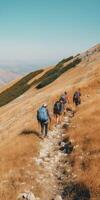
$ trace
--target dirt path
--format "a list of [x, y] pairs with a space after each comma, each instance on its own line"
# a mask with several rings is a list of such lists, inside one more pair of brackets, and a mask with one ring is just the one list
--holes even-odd
[[65, 116], [61, 125], [57, 125], [59, 126], [53, 128], [53, 130], [48, 132], [48, 137], [43, 139], [41, 142], [41, 146], [40, 151], [38, 157], [34, 158], [34, 160], [39, 167], [40, 169], [38, 172], [36, 181], [39, 185], [43, 192], [42, 192], [40, 196], [40, 200], [89, 200], [91, 199], [90, 190], [85, 183], [80, 181], [77, 177], [77, 171], [73, 170], [74, 164], [74, 154], [78, 145], [75, 145], [74, 142], [68, 135], [71, 124], [71, 120], [72, 114], [73, 113], [69, 112], [69, 115]]
[[[37, 177], [37, 180], [38, 184], [42, 186], [44, 192], [43, 193], [43, 197], [42, 195], [41, 200], [47, 200], [47, 196], [48, 196], [48, 200], [55, 199], [57, 195], [61, 193], [63, 189], [62, 182], [65, 177], [64, 170], [65, 165], [66, 165], [67, 174], [68, 173], [70, 173], [70, 168], [67, 164], [64, 165], [65, 160], [66, 162], [67, 156], [71, 151], [72, 146], [71, 143], [67, 137], [65, 140], [67, 139], [67, 144], [64, 140], [65, 136], [66, 136], [65, 131], [69, 125], [69, 117], [67, 116], [65, 117], [64, 118], [62, 124], [55, 127], [54, 128], [52, 131], [49, 131], [48, 136], [48, 137], [43, 139], [41, 143], [41, 149], [38, 157], [36, 158], [35, 159], [36, 165], [37, 163], [40, 167], [42, 171], [42, 173], [39, 173]], [[66, 148], [64, 148], [65, 144], [67, 145]], [[66, 153], [65, 151], [67, 151], [67, 155]]]
[[[41, 139], [36, 136], [29, 134], [32, 132], [28, 132], [29, 135], [23, 135], [18, 137], [17, 147], [21, 139], [21, 144], [20, 149], [22, 147], [23, 137], [24, 141], [23, 149], [28, 143], [27, 152], [25, 147], [25, 152], [22, 152], [22, 156], [19, 153], [19, 162], [22, 157], [21, 162], [22, 165], [17, 168], [12, 168], [7, 175], [1, 182], [0, 187], [2, 194], [1, 193], [2, 200], [7, 198], [7, 200], [13, 199], [17, 197], [21, 200], [23, 199], [30, 200], [90, 200], [90, 193], [89, 188], [85, 185], [85, 181], [83, 182], [80, 181], [77, 176], [77, 172], [74, 168], [75, 154], [77, 145], [74, 140], [71, 139], [69, 135], [71, 129], [69, 128], [73, 126], [71, 120], [71, 112], [64, 117], [61, 125], [59, 125], [48, 132], [48, 137]], [[38, 152], [34, 154], [34, 149], [38, 148]], [[29, 147], [31, 143], [30, 151], [29, 153]], [[36, 137], [35, 140], [33, 140], [33, 137]], [[23, 191], [25, 196], [23, 198]], [[21, 193], [21, 198], [19, 197]], [[36, 138], [38, 138], [38, 142]], [[39, 149], [38, 147], [39, 144]], [[16, 166], [16, 161], [15, 164]]]

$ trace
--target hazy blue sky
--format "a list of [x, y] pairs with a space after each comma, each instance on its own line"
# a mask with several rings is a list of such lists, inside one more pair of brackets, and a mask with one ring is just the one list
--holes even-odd
[[100, 0], [0, 0], [0, 65], [4, 64], [12, 66], [35, 65], [39, 66], [48, 65], [56, 62], [64, 57], [83, 51], [88, 48], [100, 42]]

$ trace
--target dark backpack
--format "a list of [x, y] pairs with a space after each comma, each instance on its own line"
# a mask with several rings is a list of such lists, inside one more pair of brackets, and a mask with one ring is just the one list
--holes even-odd
[[79, 93], [81, 92], [75, 92], [73, 98], [76, 99], [80, 99], [81, 94]]
[[73, 96], [73, 102], [76, 102], [80, 104], [81, 100], [80, 98], [81, 94], [80, 92], [75, 92]]
[[55, 115], [57, 113], [61, 113], [62, 111], [62, 106], [60, 102], [58, 100], [54, 105], [54, 110], [53, 108]]
[[65, 96], [61, 96], [60, 99], [63, 103], [64, 104], [66, 104], [67, 103], [66, 98]]
[[48, 120], [48, 116], [47, 109], [44, 107], [43, 107], [39, 108], [39, 110], [37, 112], [37, 117], [38, 121], [43, 122], [49, 121]]

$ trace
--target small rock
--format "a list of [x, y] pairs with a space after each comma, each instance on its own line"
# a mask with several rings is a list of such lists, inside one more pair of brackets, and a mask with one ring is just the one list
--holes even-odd
[[23, 192], [25, 193], [20, 193], [18, 197], [17, 196], [17, 200], [24, 200], [22, 199], [27, 200], [36, 200], [36, 199], [33, 193], [31, 192]]
[[43, 164], [43, 159], [40, 158], [36, 160], [36, 163], [39, 165]]
[[64, 129], [68, 129], [69, 123], [65, 123], [67, 124], [63, 124], [62, 128]]
[[62, 200], [62, 197], [59, 195], [57, 195], [55, 199], [56, 200]]
[[59, 144], [63, 147], [66, 143], [65, 142], [61, 142], [61, 144]]
[[79, 148], [79, 145], [75, 145], [77, 146], [74, 146], [74, 150], [75, 149]]
[[68, 170], [67, 168], [67, 172], [70, 173], [71, 171], [70, 167]]
[[46, 157], [45, 160], [47, 162], [51, 161], [50, 160], [50, 159]]
[[75, 174], [73, 174], [73, 178], [77, 178], [77, 175]]

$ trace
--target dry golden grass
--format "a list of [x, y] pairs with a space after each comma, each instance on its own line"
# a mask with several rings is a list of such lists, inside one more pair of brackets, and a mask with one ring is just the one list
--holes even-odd
[[[19, 192], [24, 190], [31, 189], [38, 196], [43, 196], [43, 187], [36, 183], [37, 171], [42, 169], [36, 167], [32, 158], [36, 156], [40, 148], [40, 143], [41, 139], [38, 135], [39, 128], [36, 119], [36, 109], [43, 103], [47, 101], [50, 113], [52, 117], [52, 110], [53, 104], [58, 97], [66, 90], [68, 91], [71, 101], [70, 106], [74, 108], [72, 101], [72, 95], [76, 88], [81, 88], [82, 96], [82, 105], [78, 108], [75, 116], [72, 120], [72, 126], [67, 134], [74, 140], [75, 145], [79, 145], [76, 150], [72, 153], [71, 159], [75, 161], [73, 168], [73, 171], [77, 176], [78, 181], [81, 181], [87, 184], [90, 189], [92, 198], [91, 200], [100, 200], [100, 171], [99, 173], [100, 165], [100, 146], [99, 148], [100, 140], [100, 74], [100, 52], [94, 54], [89, 57], [89, 61], [85, 60], [81, 63], [74, 69], [72, 69], [65, 73], [61, 76], [55, 81], [51, 84], [44, 88], [39, 91], [35, 90], [33, 86], [25, 93], [21, 96], [0, 109], [0, 156], [1, 154], [0, 163], [0, 200], [14, 200]], [[32, 175], [26, 174], [30, 172]], [[54, 118], [52, 122], [54, 124]], [[26, 130], [27, 134], [24, 134]]]

